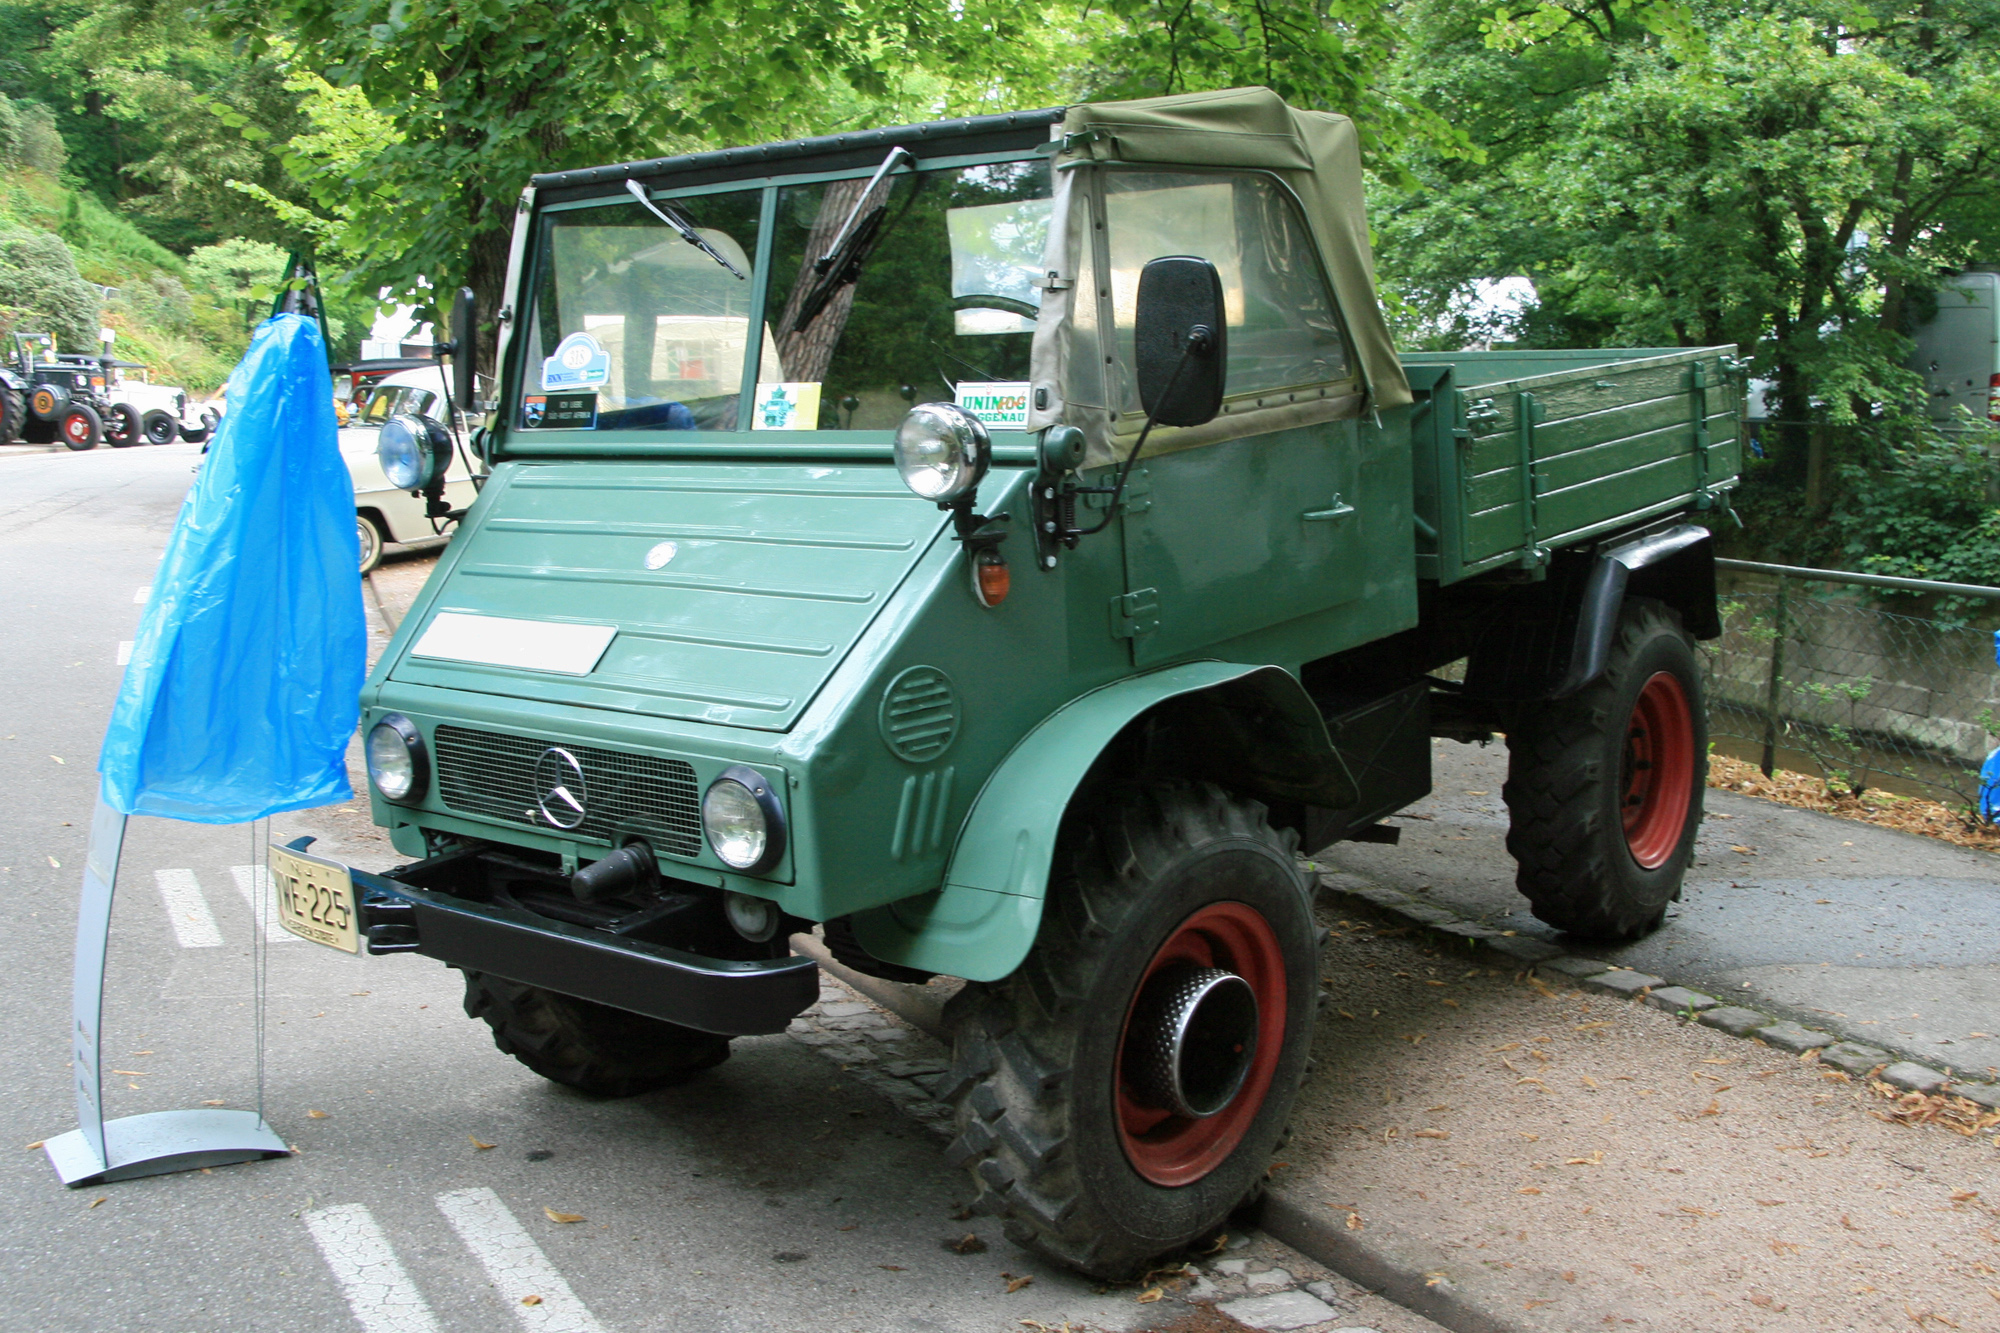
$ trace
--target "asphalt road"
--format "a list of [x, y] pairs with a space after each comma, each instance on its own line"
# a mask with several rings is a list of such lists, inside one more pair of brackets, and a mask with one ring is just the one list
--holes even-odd
[[[990, 1219], [954, 1219], [966, 1191], [922, 1129], [804, 1045], [783, 1036], [738, 1041], [734, 1059], [685, 1087], [627, 1101], [594, 1102], [544, 1082], [493, 1049], [483, 1027], [462, 1015], [455, 974], [427, 958], [352, 958], [299, 941], [269, 942], [265, 1111], [297, 1156], [67, 1192], [31, 1144], [73, 1127], [66, 1038], [75, 907], [95, 786], [94, 763], [121, 664], [199, 451], [185, 445], [79, 454], [0, 449], [0, 756], [14, 779], [0, 813], [0, 936], [8, 943], [0, 990], [0, 1116], [13, 1146], [0, 1165], [0, 1330], [365, 1329], [369, 1333], [644, 1330], [1018, 1330], [1023, 1320], [1125, 1329], [1166, 1312], [1041, 1264], [1005, 1242]], [[142, 819], [128, 835], [112, 932], [104, 1037], [109, 1115], [255, 1101], [255, 1044], [248, 830]], [[318, 831], [336, 855], [382, 864], [388, 851], [352, 816], [311, 812], [274, 821], [273, 836]], [[972, 1230], [991, 1243], [982, 1254], [957, 1255], [939, 1243]], [[1009, 1294], [1003, 1273], [1035, 1279]]]

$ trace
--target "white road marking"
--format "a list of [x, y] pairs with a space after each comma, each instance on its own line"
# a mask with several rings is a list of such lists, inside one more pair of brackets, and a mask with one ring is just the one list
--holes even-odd
[[134, 604], [144, 604], [149, 600], [150, 592], [150, 586], [142, 586], [136, 590], [133, 598]]
[[260, 910], [258, 899], [261, 890], [262, 904], [261, 909], [266, 939], [271, 942], [287, 942], [299, 939], [279, 923], [275, 895], [267, 866], [238, 865], [230, 867], [238, 892], [250, 908], [254, 921]]
[[134, 647], [134, 641], [122, 641], [117, 645], [116, 664], [121, 666], [128, 665], [131, 659]]
[[[606, 1333], [603, 1326], [575, 1295], [568, 1284], [493, 1190], [481, 1187], [438, 1195], [435, 1202], [467, 1247], [481, 1263], [500, 1296], [530, 1333]], [[523, 1305], [523, 1296], [539, 1295], [539, 1304]]]
[[364, 1205], [346, 1203], [306, 1213], [304, 1220], [364, 1333], [439, 1333], [439, 1325], [375, 1220]]
[[181, 947], [187, 948], [220, 947], [224, 942], [194, 873], [184, 869], [162, 869], [155, 872], [156, 881], [171, 926]]

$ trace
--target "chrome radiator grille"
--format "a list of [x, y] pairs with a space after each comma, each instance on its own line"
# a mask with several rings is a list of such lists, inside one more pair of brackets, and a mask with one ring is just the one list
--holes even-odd
[[[699, 799], [693, 767], [684, 761], [621, 753], [577, 745], [562, 746], [584, 770], [586, 814], [581, 824], [565, 832], [580, 838], [608, 839], [617, 833], [645, 837], [657, 852], [691, 857], [699, 852], [702, 838]], [[548, 742], [448, 725], [437, 727], [433, 739], [440, 795], [454, 812], [495, 818], [548, 831], [554, 828], [539, 811], [535, 777], [536, 762], [550, 746]]]

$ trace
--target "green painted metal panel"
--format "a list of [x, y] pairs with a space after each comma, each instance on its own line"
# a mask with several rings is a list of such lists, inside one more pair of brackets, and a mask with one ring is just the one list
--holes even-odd
[[938, 510], [915, 500], [890, 470], [881, 466], [655, 462], [518, 463], [495, 475], [483, 513], [455, 541], [451, 581], [426, 610], [426, 619], [448, 611], [534, 621], [615, 625], [618, 633], [593, 672], [583, 677], [404, 656], [392, 669], [396, 681], [518, 696], [632, 713], [782, 731], [791, 724], [943, 526]]
[[857, 938], [875, 957], [977, 981], [996, 980], [1015, 970], [1034, 942], [1061, 820], [1077, 787], [1103, 750], [1134, 718], [1166, 700], [1241, 682], [1267, 692], [1317, 721], [1317, 711], [1293, 675], [1275, 667], [1206, 661], [1185, 663], [1123, 680], [1077, 698], [1028, 734], [984, 785], [959, 835], [943, 885], [929, 893], [854, 916]]

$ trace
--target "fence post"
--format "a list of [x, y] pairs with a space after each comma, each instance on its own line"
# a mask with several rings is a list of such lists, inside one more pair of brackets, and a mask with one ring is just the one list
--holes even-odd
[[1775, 762], [1775, 744], [1779, 723], [1779, 702], [1784, 640], [1787, 628], [1786, 619], [1787, 578], [1780, 573], [1777, 578], [1774, 618], [1774, 633], [1766, 695], [1766, 717], [1760, 768], [1766, 778], [1773, 777]]

